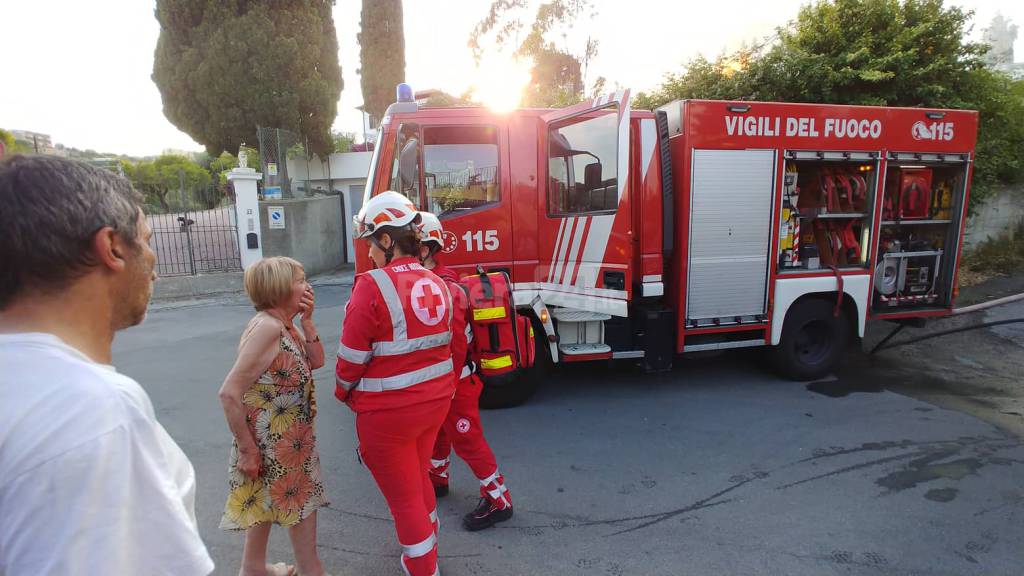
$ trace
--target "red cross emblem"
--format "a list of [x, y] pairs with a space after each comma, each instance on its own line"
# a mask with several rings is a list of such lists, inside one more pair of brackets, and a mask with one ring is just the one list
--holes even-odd
[[449, 253], [454, 252], [458, 247], [458, 240], [457, 236], [453, 232], [445, 231], [443, 235], [443, 253]]
[[428, 326], [433, 326], [439, 323], [444, 317], [447, 311], [447, 306], [444, 299], [442, 290], [430, 278], [420, 278], [413, 286], [411, 293], [412, 305], [414, 313], [421, 322]]

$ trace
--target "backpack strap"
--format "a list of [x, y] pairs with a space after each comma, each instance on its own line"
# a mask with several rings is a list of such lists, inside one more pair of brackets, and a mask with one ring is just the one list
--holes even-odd
[[481, 282], [484, 292], [484, 297], [489, 300], [494, 298], [494, 290], [491, 281], [481, 265], [477, 265], [477, 274], [481, 277]]

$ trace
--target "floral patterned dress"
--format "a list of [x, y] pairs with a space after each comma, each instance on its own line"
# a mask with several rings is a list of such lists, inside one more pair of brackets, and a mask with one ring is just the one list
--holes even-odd
[[[229, 463], [229, 495], [220, 527], [226, 530], [243, 530], [264, 522], [273, 522], [285, 527], [294, 526], [320, 507], [329, 505], [324, 492], [313, 424], [316, 411], [313, 380], [303, 348], [296, 344], [299, 339], [296, 331], [285, 328], [281, 333], [278, 352], [268, 368], [243, 396], [243, 404], [247, 411], [247, 422], [262, 454], [260, 477], [255, 479], [245, 476], [238, 468], [238, 444], [233, 442]], [[261, 313], [250, 324], [246, 336], [257, 323], [270, 320]]]

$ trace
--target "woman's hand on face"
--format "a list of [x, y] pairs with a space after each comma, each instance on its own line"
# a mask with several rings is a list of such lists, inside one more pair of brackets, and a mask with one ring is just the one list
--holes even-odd
[[307, 287], [300, 301], [301, 322], [308, 322], [312, 320], [313, 311], [315, 306], [315, 295], [312, 287]]
[[259, 477], [261, 464], [261, 455], [257, 448], [252, 450], [240, 450], [238, 459], [237, 468], [245, 475], [251, 478], [255, 479]]

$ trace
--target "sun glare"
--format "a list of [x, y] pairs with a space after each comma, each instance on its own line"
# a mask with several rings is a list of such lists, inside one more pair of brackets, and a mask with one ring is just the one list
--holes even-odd
[[501, 113], [511, 111], [519, 106], [523, 92], [531, 80], [532, 61], [528, 59], [518, 59], [505, 54], [493, 54], [483, 58], [474, 74], [475, 80], [471, 88], [474, 99], [480, 102], [492, 110]]

